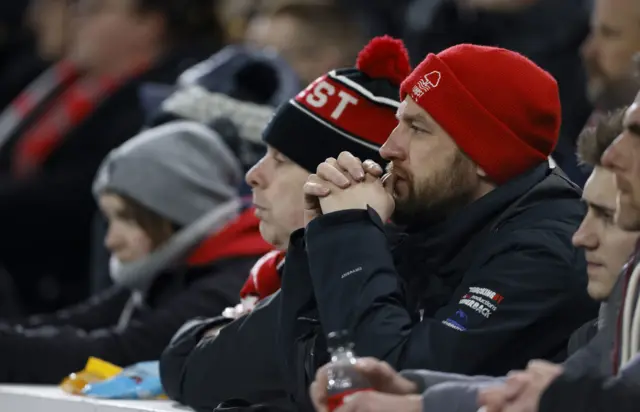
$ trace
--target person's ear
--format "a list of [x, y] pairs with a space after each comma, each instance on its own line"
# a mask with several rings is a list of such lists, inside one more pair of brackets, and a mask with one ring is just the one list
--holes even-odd
[[482, 178], [487, 178], [487, 174], [480, 166], [476, 166], [476, 171], [477, 175], [481, 177]]

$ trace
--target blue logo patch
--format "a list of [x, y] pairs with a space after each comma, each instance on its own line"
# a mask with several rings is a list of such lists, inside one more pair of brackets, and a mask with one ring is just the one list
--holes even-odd
[[463, 310], [460, 309], [455, 312], [456, 318], [458, 318], [460, 323], [465, 324], [466, 324], [468, 320], [468, 316]]
[[447, 318], [443, 323], [448, 326], [452, 327], [452, 328], [460, 331], [464, 331], [468, 330], [462, 325], [455, 320], [450, 318]]

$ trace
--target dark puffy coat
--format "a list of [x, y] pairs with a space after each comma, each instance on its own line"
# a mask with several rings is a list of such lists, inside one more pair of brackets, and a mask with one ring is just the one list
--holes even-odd
[[505, 184], [472, 204], [456, 216], [430, 227], [406, 228], [404, 235], [390, 243], [382, 223], [374, 210], [348, 210], [323, 216], [311, 222], [305, 231], [294, 232], [284, 268], [279, 335], [286, 376], [290, 377], [289, 388], [300, 407], [309, 408], [307, 389], [317, 369], [328, 360], [324, 336], [331, 331], [347, 329], [352, 333], [357, 355], [384, 359], [397, 369], [427, 369], [467, 374], [502, 375], [513, 369], [523, 368], [532, 357], [560, 361], [566, 357], [566, 344], [572, 332], [597, 314], [597, 305], [586, 293], [586, 271], [583, 253], [572, 246], [571, 238], [584, 216], [579, 190], [557, 171], [551, 171], [545, 164]]
[[173, 335], [187, 320], [199, 315], [212, 315], [235, 303], [241, 286], [256, 258], [235, 258], [221, 260], [205, 267], [192, 268], [186, 271], [169, 272], [158, 278], [144, 303], [135, 309], [126, 328], [117, 328], [118, 321], [132, 292], [114, 287], [92, 298], [84, 303], [48, 316], [34, 317], [17, 325], [1, 325], [0, 332], [0, 382], [15, 383], [40, 383], [57, 384], [69, 373], [82, 369], [89, 356], [94, 356], [124, 367], [140, 361], [157, 360]]
[[[221, 317], [194, 320], [186, 325], [178, 332], [162, 355], [160, 363], [161, 381], [169, 397], [193, 408], [197, 411], [210, 411], [225, 402], [221, 410], [243, 410], [253, 404], [255, 410], [260, 410], [259, 404], [268, 404], [267, 410], [295, 410], [285, 389], [285, 381], [279, 363], [280, 352], [276, 346], [277, 323], [280, 294], [279, 292], [259, 303], [252, 312], [230, 323], [228, 319]], [[204, 336], [207, 331], [226, 324], [215, 338]]]
[[566, 345], [572, 331], [597, 314], [597, 304], [586, 295], [586, 270], [583, 254], [571, 246], [571, 237], [585, 214], [578, 189], [557, 172], [552, 172], [544, 165], [494, 191], [451, 220], [432, 228], [410, 228], [405, 234], [385, 230], [376, 214], [369, 211], [346, 211], [318, 218], [307, 229], [293, 233], [282, 277], [282, 289], [253, 312], [224, 327], [215, 339], [202, 336], [220, 322], [216, 319], [197, 321], [182, 329], [161, 358], [161, 378], [169, 396], [198, 410], [209, 410], [228, 400], [220, 410], [309, 409], [308, 388], [318, 367], [327, 361], [325, 334], [335, 329], [351, 329], [358, 354], [385, 359], [398, 369], [423, 368], [462, 373], [501, 375], [513, 368], [524, 367], [530, 358], [564, 359]]

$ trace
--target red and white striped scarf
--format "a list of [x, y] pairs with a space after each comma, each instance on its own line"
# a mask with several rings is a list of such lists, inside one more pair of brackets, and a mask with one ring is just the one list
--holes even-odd
[[76, 66], [66, 60], [53, 65], [27, 87], [0, 116], [0, 150], [17, 131], [20, 135], [13, 149], [11, 170], [13, 175], [18, 178], [28, 176], [35, 172], [59, 146], [70, 131], [88, 117], [103, 101], [114, 93], [124, 82], [140, 73], [144, 69], [140, 66], [122, 76], [104, 76], [98, 77], [84, 76]]

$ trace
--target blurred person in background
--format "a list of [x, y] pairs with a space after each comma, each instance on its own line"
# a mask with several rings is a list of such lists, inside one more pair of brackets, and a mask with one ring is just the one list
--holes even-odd
[[246, 28], [251, 16], [260, 0], [215, 0], [214, 3], [215, 12], [219, 17], [221, 25], [224, 27], [226, 40], [230, 44], [243, 43]]
[[[525, 370], [512, 373], [503, 385], [485, 390], [479, 398], [480, 404], [485, 405], [487, 412], [557, 412], [571, 410], [590, 412], [615, 410], [620, 411], [636, 411], [640, 397], [640, 343], [639, 293], [638, 282], [640, 278], [640, 245], [636, 245], [633, 255], [626, 265], [610, 300], [603, 331], [591, 342], [598, 342], [598, 337], [606, 334], [602, 350], [595, 351], [591, 358], [604, 356], [605, 360], [601, 369], [583, 369], [581, 373], [567, 367], [562, 368], [543, 362], [531, 362]], [[640, 139], [640, 94], [638, 94], [624, 115], [622, 132], [605, 151], [601, 159], [602, 166], [615, 175], [617, 202], [615, 222], [623, 230], [640, 231]], [[583, 357], [583, 363], [589, 362], [589, 358]]]
[[72, 24], [63, 57], [35, 80], [0, 114], [0, 225], [3, 229], [0, 235], [0, 263], [14, 278], [29, 313], [53, 310], [85, 298], [88, 293], [90, 227], [96, 208], [90, 192], [91, 183], [100, 162], [108, 152], [136, 134], [143, 124], [144, 114], [138, 96], [139, 84], [149, 81], [173, 84], [178, 74], [221, 47], [222, 37], [209, 0], [79, 0], [74, 2]]
[[582, 46], [582, 55], [588, 76], [587, 89], [588, 96], [596, 110], [591, 120], [593, 122], [615, 108], [630, 104], [633, 100], [640, 86], [635, 77], [634, 56], [640, 52], [640, 3], [634, 0], [594, 0], [594, 7], [591, 19], [591, 33]]
[[[230, 45], [182, 73], [174, 86], [148, 82], [140, 87], [140, 98], [145, 111], [145, 126], [153, 127], [174, 119], [192, 120], [207, 125], [217, 132], [233, 150], [237, 152], [245, 173], [264, 155], [265, 147], [261, 140], [262, 131], [272, 116], [274, 109], [298, 92], [300, 84], [293, 70], [280, 58], [274, 54], [235, 45]], [[102, 240], [107, 230], [106, 221], [98, 215], [93, 229], [92, 266], [91, 275], [93, 292], [99, 292], [111, 284], [108, 272], [109, 251], [104, 248]], [[239, 192], [243, 196], [249, 195], [249, 188], [244, 182]]]
[[241, 287], [258, 257], [272, 248], [261, 239], [254, 211], [242, 203], [237, 192], [243, 175], [240, 160], [219, 135], [203, 125], [192, 121], [175, 120], [142, 132], [111, 152], [102, 164], [93, 185], [93, 193], [109, 223], [104, 242], [111, 253], [111, 273], [115, 286], [78, 305], [48, 315], [36, 316], [16, 322], [0, 324], [0, 382], [57, 383], [66, 375], [81, 369], [91, 355], [118, 365], [127, 366], [141, 361], [157, 359], [172, 336], [184, 322], [198, 315], [214, 315], [236, 302]]
[[496, 46], [519, 52], [528, 57], [553, 75], [558, 82], [562, 107], [562, 122], [561, 135], [552, 157], [574, 182], [582, 186], [589, 174], [589, 170], [578, 166], [575, 150], [576, 140], [591, 111], [585, 90], [586, 77], [583, 69], [579, 49], [588, 33], [590, 0], [413, 0], [407, 9], [404, 37], [412, 56], [416, 59], [430, 52], [438, 52], [455, 44], [468, 43]]
[[321, 75], [337, 67], [347, 67], [352, 64], [360, 50], [367, 41], [365, 29], [354, 12], [349, 8], [327, 1], [289, 1], [276, 2], [277, 6], [272, 6], [267, 2], [258, 12], [249, 23], [245, 39], [248, 44], [275, 50], [292, 66], [304, 84], [309, 83]]
[[28, 2], [23, 1], [4, 1], [0, 3], [0, 110], [1, 112], [29, 82], [44, 70], [46, 64], [38, 58], [34, 48], [34, 36], [24, 25]]
[[47, 62], [52, 63], [63, 57], [70, 45], [72, 32], [74, 23], [74, 2], [71, 0], [31, 0], [29, 3], [29, 9], [27, 19], [27, 24], [34, 33], [36, 51], [40, 58]]

